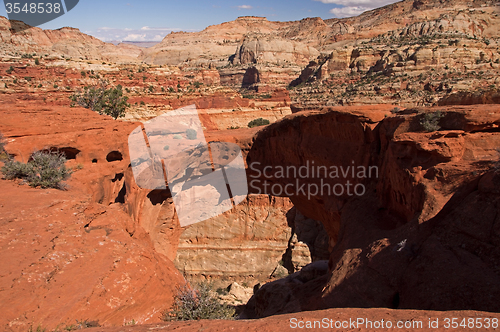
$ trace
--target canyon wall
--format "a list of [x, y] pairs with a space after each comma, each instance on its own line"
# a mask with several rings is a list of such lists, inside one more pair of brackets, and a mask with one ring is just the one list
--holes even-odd
[[[500, 310], [496, 301], [500, 272], [497, 262], [499, 253], [499, 176], [496, 166], [498, 158], [500, 110], [496, 104], [425, 109], [408, 109], [396, 115], [381, 107], [348, 107], [299, 112], [258, 132], [246, 162], [270, 166], [301, 166], [308, 164], [344, 167], [365, 167], [376, 166], [379, 172], [377, 177], [351, 176], [337, 178], [321, 177], [302, 179], [306, 184], [331, 185], [362, 184], [366, 190], [362, 195], [348, 194], [347, 188], [343, 194], [313, 193], [309, 198], [299, 191], [289, 196], [294, 205], [307, 216], [322, 221], [330, 238], [336, 241], [328, 263], [328, 273], [307, 277], [299, 272], [282, 280], [264, 285], [252, 299], [253, 313], [258, 317], [287, 312], [335, 307], [381, 307], [441, 310], [468, 309], [495, 311]], [[294, 185], [296, 179], [277, 176], [269, 177], [269, 170], [266, 177], [259, 178], [278, 186]], [[427, 132], [422, 124], [439, 111], [439, 131]]]

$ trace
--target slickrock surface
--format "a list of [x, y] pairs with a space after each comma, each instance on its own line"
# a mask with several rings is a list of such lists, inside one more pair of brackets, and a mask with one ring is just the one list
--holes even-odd
[[[109, 328], [94, 328], [87, 331], [118, 332], [176, 331], [253, 331], [257, 332], [268, 331], [295, 331], [299, 330], [316, 331], [340, 330], [345, 331], [372, 331], [376, 330], [391, 331], [402, 330], [395, 327], [399, 322], [405, 331], [449, 331], [450, 327], [446, 328], [446, 324], [451, 325], [451, 319], [455, 317], [458, 326], [464, 318], [470, 318], [481, 322], [482, 330], [489, 331], [495, 331], [491, 326], [492, 319], [499, 318], [499, 313], [490, 313], [470, 311], [451, 311], [447, 312], [435, 311], [402, 310], [380, 309], [358, 309], [348, 308], [346, 309], [334, 309], [305, 312], [295, 314], [281, 315], [250, 321], [213, 321], [179, 322], [166, 323], [142, 326], [136, 326]], [[387, 326], [389, 320], [394, 328], [384, 328], [378, 329], [373, 326]], [[486, 319], [490, 318], [490, 328], [484, 328]], [[433, 323], [436, 328], [429, 328], [429, 320]], [[352, 324], [359, 318], [360, 325]], [[319, 325], [325, 320], [325, 325]], [[312, 328], [305, 329], [306, 325]], [[361, 318], [365, 323], [361, 324]]]
[[0, 180], [0, 247], [2, 262], [0, 269], [0, 304], [1, 308], [0, 329], [6, 331], [27, 331], [30, 326], [52, 328], [74, 324], [76, 320], [98, 321], [105, 325], [120, 325], [133, 320], [143, 323], [158, 321], [164, 310], [170, 307], [177, 285], [185, 283], [183, 277], [166, 257], [157, 253], [147, 233], [133, 221], [123, 203], [127, 194], [124, 183], [124, 170], [128, 169], [126, 139], [134, 124], [114, 121], [87, 110], [62, 107], [42, 107], [21, 102], [11, 103], [3, 99], [0, 107], [1, 119], [0, 130], [8, 140], [7, 150], [19, 160], [26, 160], [34, 149], [59, 148], [70, 158], [67, 165], [75, 169], [66, 191], [33, 189], [25, 185], [21, 186], [14, 181]]

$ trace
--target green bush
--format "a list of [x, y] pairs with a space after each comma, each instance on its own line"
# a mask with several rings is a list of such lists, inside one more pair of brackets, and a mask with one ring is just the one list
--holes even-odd
[[4, 166], [1, 170], [8, 180], [19, 178], [25, 180], [31, 187], [51, 188], [62, 189], [64, 188], [61, 182], [69, 178], [72, 172], [65, 166], [66, 159], [64, 155], [58, 152], [44, 151], [37, 151], [32, 154], [30, 161], [25, 164], [11, 159], [5, 162]]
[[430, 132], [437, 131], [441, 128], [439, 124], [440, 119], [444, 116], [440, 111], [435, 111], [437, 112], [430, 113], [426, 113], [420, 121], [420, 123], [422, 127], [426, 132]]
[[189, 140], [193, 140], [197, 139], [197, 131], [193, 129], [190, 128], [186, 130], [186, 135]]
[[38, 58], [36, 59], [35, 60], [35, 65], [40, 65], [40, 62]]
[[259, 126], [264, 126], [270, 124], [270, 121], [266, 119], [260, 118], [252, 120], [248, 123], [248, 127], [251, 128]]
[[173, 136], [173, 139], [179, 140], [177, 139], [182, 139], [182, 136], [179, 134], [177, 134]]
[[169, 321], [182, 321], [208, 319], [233, 319], [236, 310], [226, 304], [221, 304], [216, 292], [212, 292], [210, 285], [205, 282], [197, 285], [194, 290], [186, 285], [177, 289], [178, 291], [174, 298], [174, 303], [171, 309], [165, 313], [164, 320]]
[[78, 104], [78, 105], [99, 113], [109, 115], [116, 119], [125, 115], [126, 108], [130, 106], [127, 102], [128, 98], [129, 97], [123, 96], [122, 86], [120, 84], [114, 88], [106, 89], [108, 83], [103, 81], [97, 86], [88, 86], [84, 88], [84, 91], [77, 92], [71, 97], [72, 105]]

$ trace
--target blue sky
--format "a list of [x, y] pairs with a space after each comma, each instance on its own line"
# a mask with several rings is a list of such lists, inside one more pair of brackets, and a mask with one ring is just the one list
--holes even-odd
[[[270, 0], [264, 1], [230, 0], [215, 0], [211, 1], [193, 0], [81, 0], [71, 12], [39, 27], [45, 29], [55, 29], [67, 26], [75, 27], [86, 33], [106, 41], [113, 40], [130, 40], [143, 41], [160, 40], [171, 31], [199, 31], [210, 25], [214, 25], [233, 20], [240, 16], [254, 15], [267, 17], [271, 21], [286, 21], [299, 20], [306, 17], [320, 17], [324, 19], [357, 15], [361, 12], [395, 2], [395, 0], [290, 0], [282, 1]], [[5, 6], [0, 6], [0, 16], [6, 16]]]

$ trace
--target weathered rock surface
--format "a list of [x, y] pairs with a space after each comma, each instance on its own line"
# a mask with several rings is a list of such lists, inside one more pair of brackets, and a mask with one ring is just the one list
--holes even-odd
[[129, 164], [126, 140], [129, 132], [136, 124], [119, 122], [84, 109], [52, 106], [38, 106], [27, 102], [2, 99], [0, 132], [7, 138], [7, 151], [19, 160], [26, 160], [34, 149], [58, 148], [70, 159], [67, 164], [74, 169], [67, 191], [35, 189], [19, 185], [14, 181], [0, 180], [0, 246], [2, 261], [0, 276], [1, 329], [7, 331], [23, 331], [40, 326], [52, 329], [73, 324], [77, 321], [97, 321], [104, 326], [125, 324], [131, 321], [144, 323], [159, 321], [164, 311], [170, 307], [177, 286], [185, 281], [171, 261], [156, 252], [148, 234], [136, 224], [124, 204], [132, 193], [129, 183], [125, 185], [125, 174]]
[[[166, 331], [197, 331], [201, 329], [205, 331], [250, 331], [254, 332], [271, 331], [297, 331], [301, 325], [311, 330], [319, 331], [325, 329], [336, 329], [344, 331], [358, 331], [373, 330], [383, 319], [385, 323], [390, 320], [395, 331], [398, 322], [400, 321], [405, 331], [421, 331], [428, 328], [429, 321], [438, 321], [438, 326], [432, 331], [448, 331], [444, 324], [447, 318], [459, 317], [460, 323], [463, 318], [470, 318], [484, 322], [488, 317], [491, 325], [492, 319], [500, 317], [499, 313], [488, 313], [473, 311], [453, 311], [445, 312], [439, 311], [395, 310], [381, 308], [367, 309], [347, 308], [304, 312], [297, 314], [274, 316], [256, 320], [218, 321], [174, 322], [150, 325], [107, 328], [95, 328], [87, 330], [91, 332], [95, 331], [112, 332], [144, 332], [153, 330]], [[365, 323], [358, 325], [351, 325], [352, 320], [363, 319]], [[325, 317], [329, 323], [323, 327], [320, 323]], [[492, 327], [484, 330], [495, 331]], [[366, 324], [366, 320], [373, 324]], [[333, 321], [333, 327], [329, 324]], [[335, 327], [335, 323], [340, 324]]]
[[[495, 188], [500, 178], [492, 167], [498, 159], [497, 149], [500, 144], [500, 136], [496, 129], [500, 120], [499, 105], [476, 105], [441, 108], [408, 110], [394, 117], [385, 109], [326, 108], [320, 111], [299, 112], [261, 131], [256, 137], [247, 161], [273, 167], [315, 165], [346, 167], [377, 167], [379, 175], [371, 177], [348, 174], [339, 178], [309, 177], [303, 181], [310, 184], [344, 185], [344, 194], [313, 193], [309, 198], [299, 191], [290, 197], [295, 206], [306, 216], [322, 221], [330, 238], [336, 242], [330, 257], [328, 276], [307, 281], [300, 287], [284, 282], [273, 292], [270, 285], [265, 293], [256, 293], [257, 316], [270, 314], [335, 307], [383, 307], [440, 310], [469, 309], [491, 311], [500, 311], [496, 298], [500, 289], [498, 213], [500, 195]], [[423, 131], [421, 122], [428, 118], [428, 113], [439, 110], [444, 113], [439, 122], [440, 131], [428, 133]], [[269, 183], [283, 186], [294, 183], [295, 179], [274, 176]], [[347, 181], [354, 185], [363, 185], [366, 191], [358, 196], [348, 192]], [[296, 301], [288, 302], [286, 294], [293, 295]]]
[[[136, 62], [138, 57], [141, 52], [141, 48], [130, 44], [121, 44], [117, 46], [109, 43], [105, 43], [95, 38], [85, 34], [74, 28], [65, 27], [57, 30], [43, 30], [34, 26], [17, 33], [13, 33], [13, 28], [10, 21], [4, 17], [0, 17], [0, 56], [12, 56], [15, 54], [31, 54], [36, 53], [40, 56], [51, 57], [55, 56], [60, 57], [61, 55], [73, 58], [80, 58], [86, 60], [95, 60], [119, 62]], [[21, 21], [14, 24], [20, 24], [26, 26]]]
[[222, 215], [188, 227], [180, 236], [179, 245], [175, 262], [177, 268], [191, 279], [196, 278], [222, 278], [226, 280], [237, 279], [264, 280], [268, 279], [288, 247], [288, 242], [291, 237], [291, 230], [288, 226], [287, 213], [292, 207], [288, 199], [270, 197], [266, 195], [251, 195], [240, 205]]

